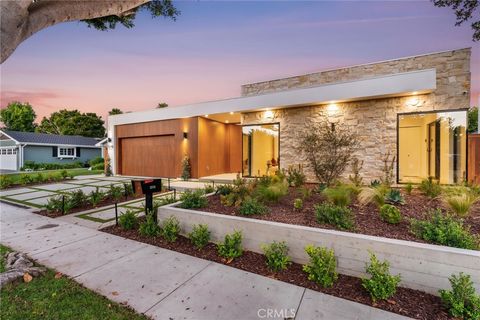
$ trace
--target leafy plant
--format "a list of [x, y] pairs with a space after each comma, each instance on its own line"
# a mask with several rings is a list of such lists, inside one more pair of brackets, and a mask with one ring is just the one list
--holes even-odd
[[138, 223], [137, 213], [135, 211], [131, 210], [127, 210], [125, 213], [119, 216], [118, 221], [121, 228], [125, 230], [131, 230], [137, 227]]
[[449, 196], [445, 198], [445, 202], [448, 206], [457, 216], [461, 217], [465, 217], [469, 215], [471, 208], [476, 202], [480, 200], [480, 196], [475, 194], [472, 192], [466, 192], [459, 195], [455, 195]]
[[304, 154], [317, 178], [319, 182], [329, 186], [339, 179], [352, 159], [352, 155], [358, 146], [358, 139], [356, 134], [351, 127], [347, 126], [341, 122], [333, 124], [325, 117], [319, 122], [306, 126], [305, 130], [301, 133], [298, 142], [297, 149]]
[[154, 202], [154, 207], [156, 206], [157, 208], [162, 206], [177, 202], [177, 201], [172, 193], [170, 196], [165, 196], [159, 199], [155, 199]]
[[245, 215], [249, 215], [264, 214], [268, 212], [268, 211], [267, 207], [257, 200], [256, 198], [249, 197], [244, 200], [240, 206], [239, 210], [240, 214]]
[[354, 219], [353, 214], [348, 207], [344, 207], [338, 206], [328, 203], [323, 203], [325, 204], [316, 205], [315, 210], [317, 221], [320, 223], [324, 223], [332, 225], [337, 227], [340, 229], [345, 229], [349, 230], [354, 228]]
[[285, 173], [287, 182], [289, 186], [298, 187], [304, 185], [306, 181], [306, 177], [303, 171], [303, 166], [300, 164], [296, 165], [289, 165]]
[[190, 209], [203, 208], [207, 206], [208, 205], [208, 201], [206, 197], [205, 198], [204, 190], [200, 189], [198, 189], [193, 191], [191, 190], [187, 190], [181, 195], [180, 200], [181, 202], [180, 206], [181, 208]]
[[33, 178], [31, 174], [21, 174], [19, 180], [22, 185], [27, 185], [32, 183], [33, 182]]
[[232, 185], [224, 184], [222, 185], [217, 185], [215, 192], [215, 194], [221, 195], [225, 196], [229, 194], [233, 191], [233, 187]]
[[418, 237], [429, 242], [437, 244], [466, 249], [478, 249], [480, 246], [480, 237], [471, 234], [469, 228], [463, 225], [463, 221], [447, 214], [443, 214], [441, 210], [437, 209], [428, 213], [429, 217], [427, 220], [421, 220], [411, 219], [411, 228], [413, 233]]
[[269, 184], [259, 184], [255, 190], [255, 195], [262, 201], [274, 202], [278, 202], [283, 196], [287, 195], [288, 191], [288, 185], [286, 181], [280, 181], [276, 182], [273, 182]]
[[13, 183], [12, 178], [7, 175], [0, 175], [0, 189], [4, 189], [10, 187]]
[[92, 191], [91, 192], [89, 196], [89, 200], [92, 205], [93, 206], [95, 207], [104, 199], [105, 195], [104, 193], [100, 191], [99, 187], [96, 187], [96, 189]]
[[64, 180], [68, 178], [68, 174], [69, 175], [67, 170], [63, 169], [60, 173], [60, 175], [62, 178]]
[[388, 187], [389, 187], [393, 184], [394, 180], [394, 169], [395, 161], [396, 157], [394, 155], [390, 160], [390, 151], [388, 151], [384, 156], [382, 162], [383, 160], [383, 166], [382, 171], [384, 176], [380, 179], [382, 184]]
[[429, 178], [422, 181], [418, 188], [424, 194], [429, 197], [434, 198], [440, 195], [442, 191], [442, 189], [438, 181], [434, 182], [432, 177], [429, 177]]
[[335, 187], [329, 187], [323, 190], [323, 195], [325, 195], [328, 201], [334, 205], [346, 207], [347, 206], [351, 203], [352, 194], [350, 189], [342, 185]]
[[338, 278], [338, 274], [336, 271], [336, 260], [334, 254], [334, 250], [323, 247], [317, 247], [312, 245], [308, 245], [305, 247], [305, 251], [310, 258], [309, 264], [303, 266], [303, 271], [308, 274], [308, 279], [315, 282], [319, 284], [323, 287], [331, 287]]
[[200, 250], [206, 246], [210, 240], [211, 236], [211, 232], [208, 230], [208, 226], [205, 224], [199, 224], [193, 226], [192, 231], [188, 235], [189, 238], [195, 247]]
[[391, 204], [404, 204], [405, 202], [400, 190], [396, 189], [391, 189], [387, 191], [385, 195], [385, 202]]
[[242, 233], [239, 231], [235, 231], [231, 234], [225, 235], [224, 242], [217, 245], [218, 253], [221, 257], [226, 258], [229, 262], [243, 254], [242, 241]]
[[410, 195], [412, 193], [413, 189], [413, 185], [410, 183], [409, 183], [405, 186], [405, 190], [408, 195]]
[[144, 236], [154, 237], [159, 236], [161, 232], [160, 228], [155, 220], [155, 218], [153, 214], [147, 214], [146, 216], [146, 220], [140, 224], [139, 231], [140, 234]]
[[59, 196], [50, 197], [47, 201], [47, 205], [46, 203], [45, 207], [48, 212], [61, 212], [63, 209], [63, 195], [57, 195]]
[[181, 164], [182, 170], [181, 178], [185, 181], [187, 181], [191, 176], [191, 170], [190, 159], [188, 155], [185, 155], [182, 160]]
[[402, 219], [402, 216], [399, 210], [399, 209], [392, 205], [388, 204], [384, 204], [380, 209], [380, 216], [382, 220], [387, 222], [391, 224], [395, 224], [399, 223]]
[[208, 184], [204, 187], [205, 194], [213, 193], [215, 190], [216, 189], [212, 186], [214, 185]]
[[288, 255], [288, 251], [289, 251], [288, 247], [284, 241], [280, 242], [275, 241], [270, 244], [265, 244], [261, 246], [265, 256], [266, 260], [266, 264], [268, 268], [274, 272], [276, 272], [287, 269], [288, 265], [292, 262]]
[[480, 319], [480, 296], [476, 294], [470, 275], [466, 275], [462, 272], [458, 275], [452, 275], [449, 279], [452, 289], [453, 290], [440, 290], [439, 292], [443, 303], [448, 310], [451, 317], [475, 320]]
[[376, 187], [366, 187], [362, 188], [357, 198], [360, 204], [365, 205], [371, 204], [371, 203], [375, 204], [379, 207], [385, 204], [385, 196], [388, 191], [389, 190], [385, 187], [381, 185], [380, 185]]
[[351, 183], [358, 187], [362, 186], [363, 182], [363, 178], [361, 177], [360, 172], [363, 168], [364, 161], [354, 157], [351, 162], [351, 166], [353, 175], [349, 175], [349, 179]]
[[42, 183], [46, 181], [47, 179], [48, 178], [43, 175], [43, 174], [39, 172], [39, 174], [38, 172], [34, 178], [34, 181], [38, 183]]
[[169, 242], [175, 242], [177, 239], [180, 232], [180, 224], [178, 220], [175, 216], [170, 216], [163, 221], [161, 227], [161, 234], [163, 238]]
[[303, 186], [298, 189], [298, 192], [301, 196], [303, 200], [310, 198], [310, 197], [312, 193], [312, 189], [309, 188], [305, 186]]
[[303, 200], [300, 198], [296, 198], [293, 205], [295, 210], [300, 211], [303, 207]]
[[232, 189], [229, 193], [225, 195], [221, 195], [221, 201], [223, 205], [230, 206], [240, 206], [246, 197], [249, 196], [253, 188], [253, 184], [249, 184], [246, 180], [237, 175], [236, 179], [234, 180]]
[[369, 292], [372, 299], [375, 303], [378, 300], [385, 300], [393, 296], [396, 292], [397, 287], [401, 280], [401, 276], [399, 275], [394, 276], [390, 275], [390, 266], [388, 261], [380, 262], [374, 254], [370, 252], [370, 263], [371, 264], [367, 265], [366, 272], [370, 274], [370, 278], [362, 278], [362, 286]]
[[68, 193], [68, 204], [71, 205], [72, 208], [79, 207], [84, 205], [88, 202], [88, 198], [83, 191], [84, 190], [79, 189]]
[[117, 202], [122, 198], [123, 194], [123, 188], [119, 186], [115, 186], [114, 184], [111, 184], [108, 192], [108, 196], [116, 202]]
[[125, 195], [128, 196], [132, 196], [134, 193], [133, 187], [132, 185], [128, 183], [124, 183], [123, 186], [123, 190]]

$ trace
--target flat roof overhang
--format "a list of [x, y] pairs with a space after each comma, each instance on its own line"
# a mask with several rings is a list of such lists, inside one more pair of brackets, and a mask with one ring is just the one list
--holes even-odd
[[336, 102], [346, 102], [371, 99], [430, 93], [436, 89], [436, 69], [426, 69], [422, 70], [374, 77], [351, 81], [341, 82], [305, 88], [288, 90], [251, 96], [240, 97], [180, 106], [129, 113], [119, 115], [109, 116], [109, 126], [182, 118], [231, 112], [248, 112], [324, 104]]

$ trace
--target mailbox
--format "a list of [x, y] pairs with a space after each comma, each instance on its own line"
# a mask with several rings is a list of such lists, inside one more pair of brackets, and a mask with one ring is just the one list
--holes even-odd
[[[153, 210], [153, 193], [161, 191], [162, 187], [161, 179], [148, 179], [144, 180], [132, 180], [132, 185], [134, 189], [135, 190], [136, 190], [135, 186], [140, 182], [140, 184], [142, 192], [145, 196], [145, 213], [146, 215]], [[154, 218], [156, 222], [156, 215], [154, 215]]]

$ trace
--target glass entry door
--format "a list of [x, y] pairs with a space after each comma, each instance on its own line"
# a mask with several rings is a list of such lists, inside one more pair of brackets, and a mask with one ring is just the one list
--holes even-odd
[[247, 177], [268, 175], [276, 173], [279, 169], [279, 124], [263, 124], [261, 125], [246, 125], [242, 127], [242, 158], [243, 176], [249, 176]]

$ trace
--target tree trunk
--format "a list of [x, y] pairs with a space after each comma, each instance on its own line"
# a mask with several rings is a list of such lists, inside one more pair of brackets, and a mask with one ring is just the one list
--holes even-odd
[[30, 0], [22, 0], [8, 1], [2, 0], [0, 3], [0, 28], [1, 64], [10, 56], [20, 43], [33, 34], [47, 27], [63, 22], [97, 18], [112, 15], [122, 16], [129, 13], [134, 9], [151, 0], [38, 0], [34, 1]]

